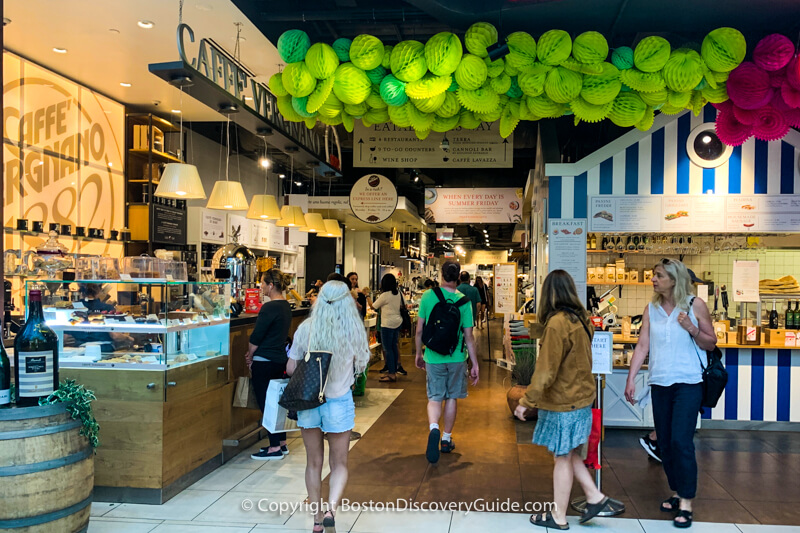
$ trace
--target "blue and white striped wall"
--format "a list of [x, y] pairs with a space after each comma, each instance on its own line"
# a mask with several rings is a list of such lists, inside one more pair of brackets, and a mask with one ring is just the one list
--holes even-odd
[[678, 116], [658, 115], [653, 128], [647, 132], [632, 131], [578, 162], [567, 164], [546, 164], [545, 171], [549, 179], [548, 204], [549, 218], [587, 218], [587, 197], [603, 195], [653, 195], [702, 194], [712, 191], [716, 194], [735, 195], [770, 194], [800, 194], [800, 170], [797, 165], [800, 154], [800, 133], [793, 130], [781, 141], [768, 142], [751, 139], [735, 149], [729, 160], [718, 168], [705, 169], [692, 163], [686, 151], [686, 141], [691, 131], [702, 123], [715, 121], [716, 109], [708, 104], [698, 118], [688, 111]]

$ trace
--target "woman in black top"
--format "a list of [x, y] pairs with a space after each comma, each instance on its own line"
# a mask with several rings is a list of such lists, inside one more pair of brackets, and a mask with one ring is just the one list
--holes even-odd
[[[253, 331], [250, 337], [250, 343], [246, 358], [247, 363], [251, 370], [252, 381], [259, 406], [263, 413], [267, 389], [271, 380], [283, 378], [288, 359], [286, 347], [292, 316], [290, 304], [286, 300], [284, 294], [291, 280], [290, 276], [283, 274], [279, 269], [271, 269], [263, 274], [261, 282], [262, 293], [269, 297], [270, 301], [262, 305]], [[270, 446], [250, 456], [257, 460], [281, 460], [288, 451], [285, 433], [269, 434]]]
[[487, 288], [483, 281], [481, 276], [476, 276], [474, 285], [477, 290], [480, 297], [480, 301], [478, 305], [478, 315], [477, 320], [478, 328], [482, 330], [482, 324], [485, 315], [488, 315], [487, 306], [488, 301]]

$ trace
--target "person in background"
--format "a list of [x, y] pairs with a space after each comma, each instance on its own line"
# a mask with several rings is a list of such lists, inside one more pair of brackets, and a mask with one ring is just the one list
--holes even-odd
[[460, 284], [455, 289], [470, 299], [473, 312], [474, 325], [479, 325], [478, 314], [478, 305], [480, 301], [480, 296], [478, 290], [470, 284], [470, 274], [464, 270], [460, 275]]
[[430, 279], [426, 279], [423, 285], [425, 291], [429, 290], [435, 286], [435, 281], [429, 278]]
[[[284, 293], [293, 278], [289, 276], [274, 268], [264, 273], [261, 280], [262, 293], [269, 297], [269, 301], [262, 305], [249, 341], [249, 349], [245, 357], [247, 364], [251, 371], [253, 386], [259, 406], [263, 413], [268, 386], [271, 380], [283, 378], [287, 362], [286, 343], [291, 325], [292, 315], [290, 304], [286, 301]], [[282, 460], [284, 456], [289, 453], [286, 443], [286, 433], [269, 434], [269, 447], [251, 455], [252, 460]]]
[[357, 291], [356, 295], [359, 311], [363, 319], [365, 317], [369, 306], [373, 303], [364, 290], [359, 290], [359, 278], [357, 272], [351, 272], [345, 277], [349, 280], [351, 289]]
[[319, 293], [319, 289], [318, 288], [314, 286], [309, 292], [307, 295], [307, 299], [309, 300], [311, 306], [313, 307], [313, 306], [316, 302], [318, 298]]
[[381, 341], [385, 356], [387, 372], [380, 378], [380, 382], [396, 382], [396, 375], [399, 371], [399, 335], [402, 324], [402, 316], [400, 312], [402, 304], [402, 298], [398, 290], [396, 278], [391, 274], [385, 274], [381, 281], [381, 295], [373, 302], [372, 307], [380, 312], [381, 326]]
[[702, 400], [702, 368], [707, 365], [706, 351], [715, 349], [717, 341], [707, 306], [702, 300], [693, 296], [692, 280], [688, 270], [682, 262], [663, 258], [654, 268], [652, 281], [654, 293], [651, 303], [645, 308], [639, 338], [630, 367], [625, 390], [625, 398], [633, 405], [636, 401], [635, 378], [649, 352], [649, 380], [655, 429], [657, 433], [662, 463], [672, 495], [661, 503], [661, 511], [675, 514], [673, 522], [676, 527], [687, 528], [693, 524], [693, 500], [696, 496], [698, 472], [693, 439]]
[[[429, 423], [429, 433], [426, 452], [426, 457], [430, 463], [437, 463], [441, 453], [450, 453], [455, 447], [452, 436], [457, 413], [457, 400], [467, 398], [467, 375], [469, 375], [472, 385], [476, 386], [479, 380], [479, 370], [473, 328], [472, 306], [465, 304], [458, 307], [461, 317], [458, 346], [451, 355], [439, 354], [426, 346], [423, 357], [423, 332], [425, 325], [441, 295], [447, 302], [454, 303], [458, 302], [465, 296], [456, 289], [461, 270], [459, 263], [449, 259], [442, 266], [443, 287], [425, 292], [420, 300], [416, 333], [416, 367], [426, 370], [426, 380], [428, 401], [427, 408]], [[440, 433], [439, 422], [444, 410], [444, 433]], [[467, 366], [467, 356], [472, 363], [471, 370]], [[463, 350], [466, 344], [467, 353]]]
[[584, 523], [605, 510], [622, 509], [625, 505], [608, 497], [599, 490], [584, 463], [588, 449], [588, 442], [592, 427], [592, 406], [596, 397], [595, 382], [592, 372], [591, 344], [593, 336], [588, 314], [580, 301], [572, 276], [562, 270], [555, 270], [546, 277], [543, 283], [537, 319], [545, 326], [534, 375], [514, 414], [524, 422], [527, 408], [538, 408], [538, 419], [533, 437], [533, 443], [547, 448], [555, 457], [553, 479], [555, 511], [531, 515], [530, 520], [534, 525], [559, 530], [568, 529], [566, 514], [569, 507], [573, 479], [577, 479], [585, 494], [587, 506], [579, 522]]
[[315, 290], [318, 294], [320, 288], [322, 287], [323, 283], [322, 281], [318, 279], [309, 289], [309, 290], [306, 295], [307, 299], [311, 292]]
[[[286, 372], [290, 375], [296, 370], [298, 361], [304, 358], [308, 351], [328, 351], [333, 353], [325, 387], [325, 403], [313, 409], [298, 411], [298, 422], [307, 454], [307, 460], [305, 477], [309, 503], [320, 506], [315, 516], [314, 531], [322, 533], [323, 528], [335, 528], [335, 513], [347, 482], [348, 474], [347, 465], [351, 431], [354, 427], [355, 409], [351, 388], [357, 375], [365, 371], [370, 356], [367, 335], [355, 304], [345, 283], [337, 281], [329, 281], [321, 289], [317, 303], [313, 306], [309, 317], [300, 325], [295, 334], [289, 356]], [[327, 509], [323, 511], [321, 490], [324, 455], [323, 431], [327, 434], [329, 445], [330, 485]]]
[[474, 286], [477, 290], [480, 297], [480, 301], [478, 304], [478, 312], [477, 319], [478, 329], [482, 329], [482, 324], [488, 317], [488, 310], [487, 305], [488, 301], [487, 288], [481, 276], [476, 276]]
[[[79, 346], [86, 343], [100, 343], [101, 351], [105, 353], [124, 348], [130, 348], [135, 342], [134, 337], [127, 333], [115, 332], [85, 332], [69, 330], [67, 334], [67, 345]], [[102, 300], [104, 284], [81, 282], [79, 287], [83, 297], [79, 302], [83, 305], [88, 313], [105, 312], [116, 312], [115, 306]], [[73, 343], [68, 342], [70, 337]]]

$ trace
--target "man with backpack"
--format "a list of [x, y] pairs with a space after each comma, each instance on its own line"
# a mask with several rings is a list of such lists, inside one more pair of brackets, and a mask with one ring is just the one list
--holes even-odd
[[[429, 430], [426, 457], [430, 463], [438, 463], [440, 452], [449, 453], [455, 448], [452, 437], [457, 411], [457, 400], [467, 397], [467, 373], [473, 386], [477, 385], [479, 378], [478, 362], [473, 334], [473, 315], [470, 299], [456, 290], [461, 270], [458, 263], [451, 260], [442, 265], [442, 285], [425, 292], [420, 300], [416, 336], [416, 366], [427, 372], [427, 383]], [[444, 433], [440, 433], [439, 422], [444, 410]], [[472, 364], [468, 372], [467, 353]], [[423, 344], [425, 348], [423, 357]]]

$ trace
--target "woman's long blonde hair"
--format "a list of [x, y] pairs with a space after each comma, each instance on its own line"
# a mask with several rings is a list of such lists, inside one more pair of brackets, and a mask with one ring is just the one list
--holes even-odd
[[[675, 283], [673, 290], [673, 297], [675, 305], [680, 309], [686, 312], [689, 312], [689, 296], [694, 294], [691, 277], [686, 266], [681, 261], [672, 259], [664, 258], [654, 266], [654, 272], [658, 267], [663, 268], [666, 273]], [[651, 300], [654, 305], [661, 306], [663, 302], [663, 296], [655, 291]]]
[[554, 270], [545, 279], [543, 283], [541, 293], [537, 319], [540, 323], [545, 324], [550, 317], [560, 310], [567, 309], [571, 310], [585, 322], [588, 322], [588, 313], [582, 303], [577, 293], [576, 287], [570, 274], [563, 270]]

